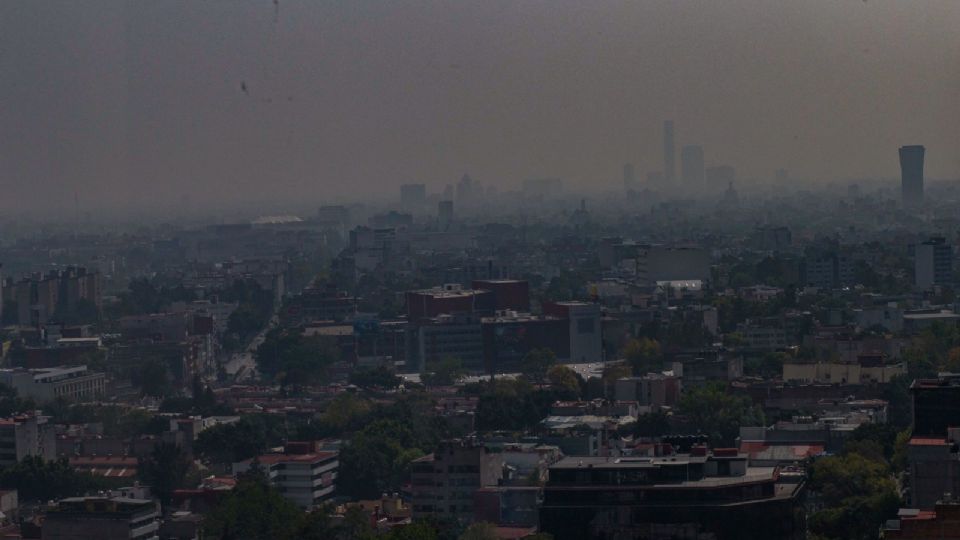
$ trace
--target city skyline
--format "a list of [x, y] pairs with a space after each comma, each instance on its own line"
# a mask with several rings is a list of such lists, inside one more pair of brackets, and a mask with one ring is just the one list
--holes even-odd
[[665, 2], [638, 4], [457, 4], [438, 8], [374, 3], [364, 7], [270, 2], [136, 4], [97, 2], [74, 6], [43, 2], [0, 5], [0, 67], [9, 75], [0, 86], [0, 100], [16, 105], [0, 112], [0, 181], [8, 194], [4, 210], [40, 209], [56, 214], [71, 208], [77, 191], [85, 208], [147, 207], [157, 204], [242, 204], [260, 200], [341, 200], [374, 196], [387, 184], [423, 183], [435, 190], [467, 172], [487, 185], [507, 189], [531, 177], [558, 176], [571, 187], [620, 186], [622, 163], [634, 163], [639, 177], [662, 169], [662, 119], [675, 121], [675, 145], [703, 144], [709, 167], [729, 163], [741, 178], [770, 179], [775, 169], [785, 168], [793, 179], [898, 178], [895, 148], [911, 143], [927, 147], [927, 178], [955, 179], [960, 176], [956, 89], [960, 80], [960, 40], [952, 30], [960, 21], [960, 6], [951, 1], [897, 2], [800, 2], [777, 6], [745, 0], [698, 6]]

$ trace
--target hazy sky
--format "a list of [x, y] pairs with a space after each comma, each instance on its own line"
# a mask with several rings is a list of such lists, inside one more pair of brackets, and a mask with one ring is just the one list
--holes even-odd
[[193, 206], [215, 197], [229, 202], [259, 198], [321, 201], [385, 190], [392, 194], [401, 182], [422, 181], [437, 189], [468, 171], [475, 179], [507, 188], [527, 177], [560, 175], [570, 183], [618, 185], [623, 162], [635, 162], [639, 176], [661, 168], [661, 121], [674, 118], [678, 144], [703, 143], [708, 164], [732, 164], [744, 176], [768, 177], [779, 166], [798, 177], [833, 178], [898, 175], [896, 148], [903, 144], [926, 144], [928, 177], [960, 177], [960, 0], [746, 0], [524, 1], [379, 2], [278, 0], [220, 1], [58, 2], [0, 1], [0, 184], [4, 189], [3, 208], [72, 207], [75, 190], [85, 205], [189, 200]]

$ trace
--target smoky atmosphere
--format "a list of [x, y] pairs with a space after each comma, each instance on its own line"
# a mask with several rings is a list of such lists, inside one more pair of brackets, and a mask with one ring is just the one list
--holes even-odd
[[474, 0], [440, 1], [174, 0], [100, 1], [0, 0], [0, 539], [49, 540], [960, 540], [960, 0]]
[[620, 186], [622, 164], [632, 162], [640, 176], [662, 169], [662, 121], [673, 120], [677, 145], [703, 145], [706, 165], [731, 165], [744, 180], [776, 186], [775, 169], [789, 170], [794, 184], [865, 178], [896, 179], [896, 147], [918, 141], [928, 149], [926, 171], [929, 178], [956, 179], [959, 173], [960, 6], [956, 1], [817, 0], [780, 3], [759, 0], [598, 2], [322, 2], [251, 0], [232, 2], [48, 2], [43, 0], [0, 4], [0, 173], [7, 212], [72, 213], [76, 197], [84, 209], [99, 212], [136, 208], [136, 212], [240, 208], [255, 203], [278, 205], [382, 198], [403, 183], [423, 183], [438, 192], [465, 173], [504, 192], [516, 189], [525, 178], [560, 177], [569, 189], [596, 193]]

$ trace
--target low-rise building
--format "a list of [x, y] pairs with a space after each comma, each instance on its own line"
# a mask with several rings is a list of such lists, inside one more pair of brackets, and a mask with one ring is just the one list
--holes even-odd
[[779, 467], [749, 467], [746, 456], [733, 449], [716, 449], [711, 453], [704, 447], [694, 447], [690, 454], [658, 457], [568, 457], [551, 467], [549, 481], [544, 488], [544, 498], [540, 513], [540, 529], [558, 540], [589, 538], [643, 538], [660, 540], [713, 538], [722, 539], [800, 539], [806, 536], [801, 506], [804, 483], [781, 483]]
[[42, 527], [42, 540], [159, 540], [160, 513], [158, 504], [153, 500], [122, 498], [90, 497], [75, 497], [60, 500], [54, 508], [47, 512]]
[[16, 390], [20, 397], [31, 398], [40, 403], [45, 403], [59, 399], [77, 402], [89, 401], [104, 396], [106, 381], [104, 373], [89, 371], [85, 365], [79, 366], [32, 369], [17, 368], [0, 370], [0, 382]]

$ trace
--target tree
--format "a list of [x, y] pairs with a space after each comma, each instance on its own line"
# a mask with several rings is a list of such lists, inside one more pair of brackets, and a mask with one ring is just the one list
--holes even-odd
[[555, 365], [550, 367], [547, 373], [547, 377], [553, 387], [563, 395], [565, 400], [572, 400], [579, 399], [582, 394], [583, 381], [575, 371], [568, 367], [563, 365]]
[[282, 421], [269, 415], [245, 415], [236, 423], [218, 425], [201, 432], [194, 444], [194, 452], [208, 462], [215, 463], [234, 463], [260, 455], [268, 448], [281, 443], [285, 436]]
[[658, 412], [643, 414], [638, 417], [634, 427], [634, 434], [639, 437], [657, 437], [670, 434], [671, 428], [669, 418], [662, 410]]
[[324, 381], [329, 367], [338, 360], [338, 353], [334, 342], [322, 336], [304, 337], [300, 331], [285, 329], [274, 329], [267, 333], [263, 342], [257, 348], [256, 355], [259, 369], [264, 376], [275, 380], [283, 386], [297, 386], [314, 384]]
[[662, 367], [662, 362], [661, 349], [659, 343], [655, 340], [644, 337], [640, 339], [632, 339], [627, 342], [622, 352], [622, 355], [630, 365], [635, 375], [643, 375], [650, 372], [658, 372]]
[[384, 366], [379, 366], [375, 367], [358, 369], [351, 373], [349, 379], [350, 383], [363, 388], [373, 388], [377, 387], [390, 389], [398, 387], [403, 378], [397, 376], [393, 371]]
[[338, 489], [347, 494], [359, 498], [371, 498], [380, 496], [384, 492], [397, 491], [405, 478], [409, 464], [413, 460], [423, 455], [422, 451], [414, 446], [415, 440], [414, 433], [406, 426], [394, 420], [381, 419], [371, 423], [355, 435], [345, 447], [341, 449], [340, 460], [340, 470], [338, 474]]
[[869, 459], [857, 453], [841, 456], [830, 456], [818, 459], [812, 466], [810, 484], [812, 489], [818, 492], [824, 509], [813, 514], [809, 520], [809, 528], [811, 532], [828, 538], [862, 540], [877, 538], [878, 524], [895, 514], [900, 505], [896, 482], [890, 475], [887, 466], [882, 462]]
[[345, 392], [340, 394], [328, 403], [319, 419], [320, 430], [323, 436], [340, 436], [348, 432], [362, 428], [372, 413], [372, 405], [368, 400], [364, 399], [353, 393]]
[[724, 383], [711, 383], [686, 393], [681, 399], [678, 405], [679, 413], [684, 414], [694, 428], [710, 437], [714, 446], [729, 446], [733, 445], [741, 426], [752, 426], [765, 425], [762, 409], [753, 405], [748, 397], [728, 394]]
[[521, 364], [521, 373], [532, 382], [537, 384], [541, 384], [550, 368], [556, 363], [556, 354], [550, 349], [543, 348], [539, 349], [532, 349], [523, 358]]
[[458, 358], [448, 356], [440, 360], [430, 362], [427, 368], [427, 373], [423, 374], [422, 379], [425, 385], [430, 386], [450, 386], [455, 384], [464, 377], [465, 372], [462, 366], [462, 361]]
[[80, 495], [86, 491], [109, 487], [104, 479], [77, 472], [71, 467], [66, 459], [60, 459], [53, 461], [44, 461], [40, 456], [28, 456], [20, 461], [0, 471], [0, 487], [7, 489], [17, 489], [20, 501], [45, 501]]
[[498, 536], [496, 532], [496, 528], [493, 524], [486, 522], [478, 522], [470, 525], [458, 538], [458, 540], [497, 540]]
[[203, 527], [206, 537], [224, 540], [280, 540], [300, 538], [304, 516], [300, 509], [261, 479], [247, 477], [240, 480], [232, 491], [208, 514], [203, 523]]
[[172, 499], [173, 490], [183, 488], [192, 463], [178, 445], [171, 443], [160, 443], [155, 446], [153, 451], [148, 458], [140, 460], [139, 471], [141, 478], [149, 484], [164, 508], [168, 507]]
[[409, 525], [392, 528], [386, 536], [386, 540], [439, 540], [439, 536], [435, 527], [423, 521], [415, 521]]

